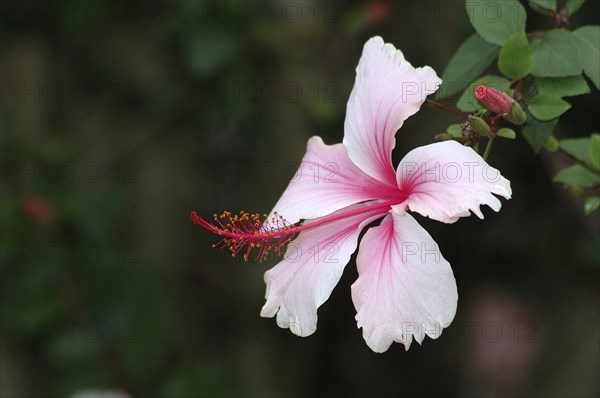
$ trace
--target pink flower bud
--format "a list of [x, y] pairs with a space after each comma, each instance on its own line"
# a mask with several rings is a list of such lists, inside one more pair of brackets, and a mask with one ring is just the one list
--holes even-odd
[[510, 113], [513, 106], [513, 98], [508, 95], [507, 94], [490, 87], [479, 85], [475, 91], [475, 97], [484, 105], [490, 110], [495, 113], [502, 115]]

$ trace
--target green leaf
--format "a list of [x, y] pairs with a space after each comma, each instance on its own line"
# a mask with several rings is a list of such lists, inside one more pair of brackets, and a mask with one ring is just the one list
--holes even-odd
[[467, 12], [472, 25], [479, 35], [490, 43], [502, 46], [512, 36], [517, 33], [525, 31], [526, 15], [525, 9], [517, 0], [467, 0], [466, 3]]
[[528, 106], [529, 112], [537, 119], [541, 121], [547, 121], [555, 119], [571, 108], [570, 104], [560, 98], [544, 95], [538, 95], [529, 101]]
[[600, 183], [600, 175], [597, 174], [580, 165], [573, 165], [562, 170], [554, 177], [553, 181], [558, 182], [564, 183], [570, 185], [581, 187], [589, 187], [595, 184]]
[[586, 0], [567, 0], [567, 2], [566, 7], [569, 14], [569, 15], [573, 15], [575, 13], [581, 8], [585, 1]]
[[590, 150], [590, 138], [575, 138], [573, 139], [564, 139], [560, 141], [560, 148], [569, 154], [578, 159], [586, 163], [591, 165]]
[[507, 128], [502, 128], [497, 131], [496, 135], [501, 137], [510, 139], [514, 139], [516, 138], [516, 134], [513, 129]]
[[462, 132], [462, 128], [461, 124], [451, 124], [447, 129], [447, 133], [454, 137], [462, 137], [461, 130]]
[[528, 43], [527, 38], [524, 32], [519, 32], [511, 37], [502, 48], [499, 55], [498, 64], [499, 70], [507, 77], [513, 79], [519, 79], [529, 74], [533, 66], [533, 52]]
[[600, 170], [600, 134], [596, 133], [593, 133], [590, 138], [589, 153], [590, 161], [593, 167]]
[[535, 78], [535, 83], [539, 94], [543, 95], [547, 95], [555, 97], [565, 97], [591, 93], [591, 91], [585, 79], [581, 74], [577, 76], [573, 76], [560, 78], [541, 78], [539, 77]]
[[592, 197], [587, 197], [584, 203], [584, 211], [586, 215], [588, 215], [592, 213], [600, 207], [600, 196], [596, 196]]
[[556, 6], [557, 0], [529, 0], [529, 4], [531, 8], [540, 13], [547, 15], [551, 14], [552, 11], [556, 11]]
[[531, 45], [533, 52], [533, 62], [532, 75], [539, 77], [557, 77], [572, 76], [581, 74], [582, 69], [582, 65], [580, 53], [575, 43], [575, 40], [572, 34], [565, 30], [557, 29], [546, 32], [541, 40], [534, 41]]
[[532, 98], [538, 95], [538, 91], [534, 79], [527, 79], [527, 80], [521, 91], [521, 100], [525, 102], [526, 103]]
[[491, 75], [486, 75], [475, 81], [468, 87], [457, 102], [457, 108], [466, 112], [474, 112], [482, 109], [485, 107], [475, 98], [474, 91], [478, 85], [485, 85], [510, 94], [512, 95], [510, 88], [510, 82], [503, 77]]
[[593, 82], [596, 88], [600, 89], [600, 26], [586, 26], [578, 29], [573, 32], [574, 41], [579, 49], [583, 69], [585, 73]]
[[546, 142], [551, 135], [559, 120], [555, 120], [548, 122], [541, 122], [537, 120], [532, 118], [525, 125], [522, 131], [523, 135], [532, 148], [536, 153], [539, 152]]
[[462, 91], [466, 85], [470, 83], [478, 77], [490, 64], [498, 55], [500, 47], [489, 43], [484, 40], [477, 34], [472, 34], [460, 47], [450, 61], [443, 73], [442, 78], [443, 82], [436, 94], [436, 99], [440, 99], [452, 96]]

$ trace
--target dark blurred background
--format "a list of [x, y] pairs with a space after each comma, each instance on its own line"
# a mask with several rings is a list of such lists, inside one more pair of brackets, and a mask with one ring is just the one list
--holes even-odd
[[[565, 164], [544, 154], [535, 155], [522, 137], [496, 142], [489, 162], [512, 181], [514, 195], [497, 214], [486, 208], [484, 221], [471, 217], [448, 226], [417, 216], [453, 266], [460, 296], [457, 318], [438, 340], [413, 345], [408, 352], [396, 343], [384, 354], [371, 353], [356, 326], [349, 288], [357, 276], [353, 257], [331, 298], [320, 309], [317, 333], [302, 339], [258, 316], [264, 301], [263, 273], [278, 261], [244, 263], [210, 247], [216, 239], [187, 220], [192, 209], [206, 217], [223, 210], [269, 212], [293, 175], [310, 136], [321, 135], [328, 144], [341, 142], [346, 103], [364, 41], [376, 34], [400, 48], [414, 66], [431, 65], [440, 75], [454, 52], [473, 31], [461, 1], [271, 1], [68, 1], [2, 1], [1, 40], [2, 108], [0, 112], [2, 156], [0, 298], [0, 393], [2, 397], [89, 396], [95, 391], [114, 397], [358, 396], [586, 397], [599, 396], [599, 213], [585, 218], [581, 204], [550, 179]], [[395, 161], [416, 146], [431, 143], [435, 135], [460, 118], [425, 107], [398, 132]], [[559, 138], [585, 136], [598, 129], [598, 90], [569, 100], [573, 105], [554, 133]], [[575, 26], [598, 23], [598, 2], [589, 0], [571, 22]], [[530, 13], [527, 30], [552, 28], [552, 19]]]

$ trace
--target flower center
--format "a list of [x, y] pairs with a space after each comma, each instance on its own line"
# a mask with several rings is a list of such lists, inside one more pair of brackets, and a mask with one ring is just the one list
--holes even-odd
[[285, 246], [301, 231], [312, 229], [345, 218], [402, 203], [396, 199], [382, 202], [378, 202], [365, 206], [327, 216], [307, 224], [300, 223], [296, 224], [291, 224], [282, 216], [276, 212], [269, 221], [267, 214], [250, 214], [243, 211], [235, 215], [230, 212], [226, 211], [219, 215], [213, 214], [214, 223], [210, 223], [200, 217], [193, 211], [189, 217], [194, 224], [199, 225], [213, 233], [222, 237], [221, 241], [211, 246], [213, 247], [228, 248], [233, 258], [246, 248], [242, 258], [247, 261], [252, 253], [256, 251], [256, 259], [261, 262], [267, 258], [269, 252], [274, 251], [279, 257], [283, 254]]

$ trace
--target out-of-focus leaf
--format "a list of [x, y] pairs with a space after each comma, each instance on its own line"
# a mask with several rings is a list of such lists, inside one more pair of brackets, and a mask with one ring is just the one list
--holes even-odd
[[593, 26], [585, 26], [578, 29], [573, 32], [574, 41], [579, 49], [583, 69], [585, 73], [593, 82], [596, 88], [600, 89], [600, 26], [597, 25]]
[[534, 10], [544, 15], [550, 15], [551, 13], [556, 11], [556, 6], [557, 0], [529, 0], [529, 6]]
[[462, 91], [466, 84], [470, 83], [482, 73], [498, 55], [500, 47], [489, 43], [484, 40], [477, 34], [473, 34], [461, 45], [448, 64], [442, 75], [443, 82], [436, 94], [436, 98], [440, 99], [452, 96]]
[[597, 174], [578, 164], [566, 168], [562, 170], [554, 177], [553, 181], [564, 183], [570, 185], [581, 187], [589, 187], [595, 184], [600, 184], [600, 175]]
[[519, 32], [524, 32], [527, 16], [525, 8], [517, 0], [466, 0], [467, 12], [472, 25], [480, 36], [490, 43], [503, 46], [510, 37]]
[[541, 78], [539, 77], [535, 78], [535, 83], [539, 94], [543, 95], [547, 95], [555, 97], [565, 97], [591, 93], [590, 88], [586, 81], [581, 74], [576, 76], [557, 78]]
[[516, 138], [516, 134], [513, 129], [507, 128], [502, 128], [497, 131], [496, 135], [501, 137], [510, 139], [514, 139]]
[[549, 122], [542, 122], [535, 119], [531, 117], [524, 126], [522, 131], [523, 135], [532, 148], [536, 153], [539, 152], [546, 142], [551, 135], [558, 121], [557, 119]]
[[581, 56], [572, 34], [565, 30], [557, 29], [546, 32], [542, 39], [532, 42], [531, 46], [533, 50], [533, 66], [531, 74], [538, 77], [559, 77], [572, 76], [581, 74], [582, 68]]
[[560, 141], [560, 148], [574, 157], [591, 165], [590, 150], [590, 138], [576, 138], [574, 139], [564, 139]]
[[584, 211], [586, 215], [588, 215], [592, 213], [600, 207], [600, 196], [596, 196], [592, 197], [587, 197], [584, 203]]
[[538, 95], [529, 101], [528, 108], [531, 114], [537, 119], [541, 121], [547, 121], [555, 119], [571, 108], [570, 104], [560, 98], [543, 95]]
[[586, 0], [567, 0], [566, 7], [569, 14], [572, 15], [575, 13], [582, 7]]
[[548, 151], [552, 153], [558, 151], [560, 147], [559, 141], [552, 135], [550, 135], [544, 145], [544, 148]]
[[548, 10], [556, 10], [556, 6], [557, 0], [529, 0], [530, 3], [538, 5], [538, 6]]
[[590, 138], [589, 155], [591, 163], [595, 168], [600, 170], [600, 133], [593, 133]]
[[519, 32], [511, 37], [505, 44], [500, 52], [498, 63], [499, 70], [507, 77], [513, 79], [519, 79], [530, 73], [533, 65], [533, 53], [529, 45], [524, 32]]
[[491, 75], [488, 75], [476, 80], [468, 87], [460, 98], [457, 103], [457, 107], [466, 112], [472, 112], [485, 108], [476, 98], [474, 94], [475, 88], [479, 85], [484, 85], [511, 94], [509, 81], [503, 77]]

